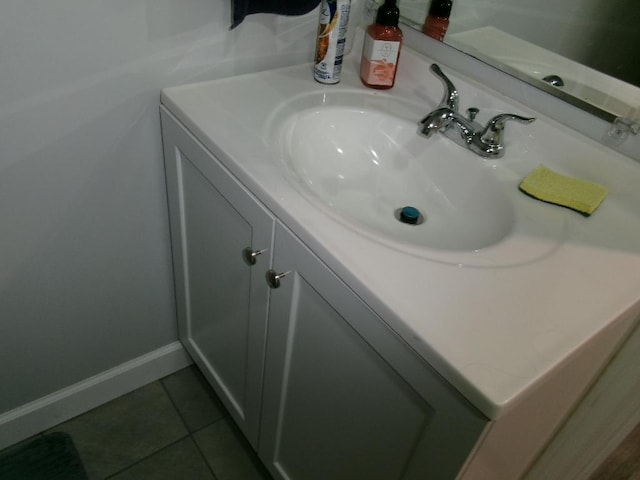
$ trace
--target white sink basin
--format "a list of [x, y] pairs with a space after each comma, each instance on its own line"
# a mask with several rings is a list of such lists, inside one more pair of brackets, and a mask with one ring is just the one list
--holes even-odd
[[[284, 102], [269, 119], [266, 137], [270, 138], [292, 184], [313, 203], [344, 223], [375, 239], [423, 256], [467, 264], [484, 264], [477, 252], [498, 244], [506, 254], [500, 261], [508, 264], [526, 261], [544, 254], [561, 240], [562, 220], [546, 219], [538, 224], [529, 216], [520, 214], [522, 195], [512, 183], [506, 181], [495, 163], [487, 161], [440, 135], [427, 139], [418, 134], [418, 121], [424, 113], [412, 105], [383, 95], [351, 91], [303, 95]], [[525, 228], [529, 233], [544, 230], [545, 245], [509, 252], [507, 239]], [[418, 224], [401, 222], [399, 211], [406, 206], [415, 207], [420, 213]], [[493, 255], [487, 264], [495, 264], [497, 258]], [[461, 255], [467, 252], [476, 256]]]
[[[483, 161], [471, 153], [467, 153], [448, 140], [440, 137], [429, 141], [417, 134], [417, 111], [411, 121], [369, 107], [344, 105], [309, 107], [287, 117], [280, 126], [278, 139], [287, 168], [294, 174], [305, 189], [346, 221], [411, 244], [445, 250], [477, 250], [500, 241], [509, 233], [514, 222], [514, 208], [493, 173], [483, 167]], [[417, 225], [402, 223], [398, 218], [398, 210], [405, 206], [417, 208], [421, 215]]]

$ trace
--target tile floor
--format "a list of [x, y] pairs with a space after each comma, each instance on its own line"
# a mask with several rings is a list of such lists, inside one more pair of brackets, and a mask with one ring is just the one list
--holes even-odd
[[188, 367], [160, 380], [147, 385], [86, 413], [54, 427], [49, 431], [64, 431], [71, 435], [91, 480], [164, 480], [269, 480], [270, 477], [211, 389], [195, 367]]
[[[48, 431], [64, 431], [71, 435], [91, 480], [271, 480], [270, 476], [197, 369], [191, 366], [54, 427]], [[626, 440], [592, 476], [589, 480], [640, 480], [640, 424]]]

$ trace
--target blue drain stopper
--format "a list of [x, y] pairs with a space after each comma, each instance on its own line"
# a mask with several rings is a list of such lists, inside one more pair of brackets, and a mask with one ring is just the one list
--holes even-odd
[[410, 206], [406, 206], [401, 209], [400, 214], [400, 221], [404, 223], [415, 225], [419, 221], [420, 214], [419, 210], [414, 207]]

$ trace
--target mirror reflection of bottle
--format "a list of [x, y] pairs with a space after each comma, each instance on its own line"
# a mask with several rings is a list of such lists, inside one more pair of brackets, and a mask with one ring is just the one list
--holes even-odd
[[422, 28], [422, 32], [427, 35], [440, 41], [443, 41], [449, 25], [449, 19], [452, 7], [453, 0], [432, 0], [428, 13]]
[[369, 26], [366, 31], [360, 69], [361, 82], [368, 87], [379, 89], [387, 89], [393, 87], [397, 70], [399, 56], [403, 38], [402, 32], [398, 26], [399, 12], [395, 0], [385, 0], [384, 4], [378, 9], [375, 23]]

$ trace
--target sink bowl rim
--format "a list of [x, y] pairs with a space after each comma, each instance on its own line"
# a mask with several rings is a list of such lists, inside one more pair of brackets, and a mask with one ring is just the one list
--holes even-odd
[[[515, 212], [512, 224], [506, 233], [493, 244], [483, 245], [478, 248], [458, 249], [434, 248], [424, 245], [418, 245], [381, 232], [370, 226], [359, 223], [355, 223], [320, 198], [305, 185], [303, 179], [292, 168], [280, 144], [280, 137], [291, 117], [329, 107], [334, 107], [361, 112], [372, 111], [386, 115], [392, 115], [403, 121], [416, 123], [416, 137], [419, 115], [398, 115], [384, 110], [385, 105], [399, 105], [403, 111], [413, 111], [417, 114], [417, 107], [410, 102], [377, 92], [367, 92], [351, 89], [344, 89], [334, 92], [308, 92], [294, 96], [283, 102], [271, 112], [266, 123], [264, 138], [266, 143], [271, 147], [274, 159], [280, 166], [286, 180], [307, 202], [345, 227], [360, 234], [369, 239], [398, 251], [422, 258], [448, 264], [477, 267], [501, 267], [519, 265], [534, 262], [552, 253], [561, 245], [566, 234], [566, 218], [556, 216], [552, 221], [554, 234], [550, 236], [545, 234], [535, 238], [528, 237], [526, 230], [532, 225], [517, 213], [518, 205], [514, 207]], [[482, 170], [497, 171], [500, 167], [500, 160], [495, 162], [474, 156]], [[522, 193], [508, 195], [516, 204], [522, 203]], [[424, 139], [425, 142], [432, 141], [450, 142], [447, 138]], [[363, 107], [362, 99], [368, 100]], [[467, 151], [456, 146], [463, 153]]]

